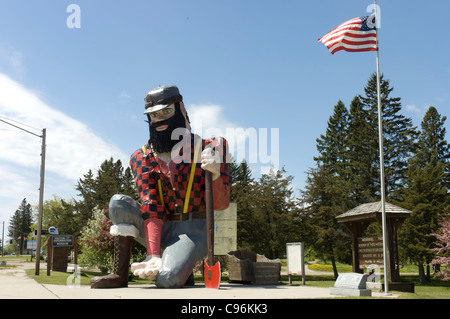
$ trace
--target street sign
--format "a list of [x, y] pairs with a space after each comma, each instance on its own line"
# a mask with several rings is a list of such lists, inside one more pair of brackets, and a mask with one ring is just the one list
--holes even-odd
[[51, 247], [74, 247], [74, 235], [52, 235], [51, 238]]
[[28, 249], [35, 250], [36, 248], [36, 240], [27, 240], [26, 244], [27, 243], [26, 249]]
[[53, 226], [51, 226], [50, 228], [49, 226], [48, 232], [52, 235], [58, 235], [59, 233], [57, 228]]

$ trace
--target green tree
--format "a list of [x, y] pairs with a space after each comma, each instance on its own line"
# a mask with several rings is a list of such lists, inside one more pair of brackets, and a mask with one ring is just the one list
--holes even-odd
[[449, 203], [448, 189], [449, 185], [448, 170], [448, 159], [450, 155], [449, 146], [445, 138], [445, 117], [441, 117], [434, 107], [430, 107], [423, 119], [415, 156], [410, 160], [406, 182], [407, 187], [397, 196], [402, 199], [402, 206], [412, 211], [410, 218], [406, 220], [399, 233], [399, 241], [404, 257], [414, 262], [418, 265], [420, 280], [422, 284], [430, 280], [430, 271], [428, 265], [426, 275], [422, 265], [431, 263], [434, 256], [432, 249], [435, 248], [435, 238], [427, 235], [437, 230], [440, 217]]
[[237, 240], [239, 249], [247, 249], [263, 255], [269, 258], [277, 258], [285, 252], [285, 248], [286, 242], [295, 241], [299, 236], [298, 217], [296, 220], [296, 210], [291, 182], [292, 182], [293, 176], [285, 176], [286, 172], [284, 169], [275, 171], [272, 167], [268, 174], [262, 174], [260, 178], [256, 181], [252, 176], [252, 172], [247, 163], [244, 159], [236, 168], [233, 182], [232, 191], [234, 195], [234, 200], [237, 204]]
[[82, 226], [78, 221], [78, 217], [79, 217], [75, 208], [75, 202], [72, 200], [66, 200], [54, 195], [53, 199], [44, 201], [43, 208], [43, 219], [42, 221], [43, 229], [46, 229], [52, 226], [56, 227], [60, 234], [69, 234], [78, 236], [80, 234]]
[[445, 126], [446, 116], [441, 116], [435, 107], [430, 106], [425, 115], [421, 124], [421, 130], [417, 144], [417, 151], [414, 157], [413, 164], [423, 168], [426, 164], [441, 161], [445, 167], [445, 173], [442, 182], [448, 186], [449, 181], [450, 159], [450, 147], [445, 138], [446, 134], [446, 130]]
[[[98, 169], [95, 176], [91, 169], [79, 180], [76, 188], [79, 192], [81, 199], [75, 203], [76, 213], [76, 219], [82, 229], [81, 233], [80, 244], [82, 253], [79, 259], [84, 263], [92, 267], [96, 266], [105, 272], [111, 269], [111, 264], [113, 253], [113, 237], [109, 234], [111, 223], [107, 213], [109, 206], [109, 201], [114, 194], [122, 194], [130, 196], [136, 200], [140, 200], [136, 189], [130, 168], [124, 169], [120, 160], [115, 161], [111, 158], [102, 163]], [[146, 250], [141, 245], [133, 245], [132, 255], [141, 256], [142, 252]]]
[[108, 209], [110, 199], [115, 194], [121, 194], [128, 195], [137, 200], [139, 199], [132, 176], [130, 168], [124, 169], [120, 160], [115, 161], [111, 157], [109, 160], [105, 160], [100, 166], [95, 177], [91, 169], [81, 178], [79, 180], [76, 189], [79, 193], [81, 200], [77, 201], [75, 204], [80, 224], [84, 226], [90, 218], [95, 208], [106, 210]]
[[303, 214], [309, 217], [306, 220], [310, 233], [310, 237], [309, 242], [317, 256], [323, 259], [331, 261], [333, 268], [335, 279], [338, 275], [336, 261], [347, 262], [351, 261], [351, 237], [345, 230], [342, 225], [338, 223], [336, 217], [349, 209], [346, 202], [344, 189], [340, 187], [341, 181], [338, 176], [333, 175], [330, 171], [322, 166], [319, 166], [308, 171], [307, 180], [302, 199], [303, 209]]
[[271, 259], [280, 257], [285, 251], [286, 243], [295, 239], [296, 234], [295, 213], [295, 207], [291, 182], [292, 182], [293, 176], [285, 176], [286, 172], [284, 169], [275, 171], [272, 167], [268, 174], [262, 174], [254, 190], [253, 201], [254, 199], [252, 227], [248, 230], [252, 235], [253, 241], [252, 245], [255, 252], [261, 253]]
[[244, 248], [251, 249], [254, 236], [253, 224], [255, 203], [252, 199], [254, 192], [254, 188], [255, 182], [251, 175], [251, 170], [244, 159], [240, 164], [235, 166], [234, 173], [231, 196], [231, 200], [237, 203], [237, 246], [240, 248]]
[[308, 225], [312, 234], [310, 241], [316, 254], [323, 258], [332, 261], [335, 277], [338, 276], [336, 264], [338, 260], [345, 260], [349, 250], [348, 235], [343, 229], [342, 225], [337, 223], [336, 216], [345, 212], [353, 204], [352, 193], [351, 175], [352, 171], [349, 145], [349, 114], [342, 101], [338, 101], [328, 122], [326, 133], [316, 140], [317, 149], [319, 154], [315, 159], [316, 167], [307, 172], [306, 186], [302, 194], [303, 215], [309, 216]]
[[[414, 142], [417, 137], [417, 133], [416, 129], [412, 124], [412, 120], [400, 114], [401, 108], [401, 99], [398, 97], [390, 97], [394, 87], [390, 87], [390, 82], [381, 75], [380, 78], [380, 91], [382, 114], [383, 136], [383, 146], [385, 174], [386, 197], [392, 197], [397, 190], [403, 187], [406, 176], [406, 171], [408, 167], [408, 161], [414, 152]], [[377, 77], [375, 72], [371, 76], [365, 89], [365, 96], [359, 96], [364, 108], [368, 113], [368, 121], [372, 129], [370, 131], [373, 137], [369, 150], [371, 151], [372, 162], [371, 167], [375, 168], [370, 177], [370, 185], [375, 185], [376, 192], [372, 194], [372, 197], [380, 198], [379, 153], [374, 151], [379, 149], [378, 132], [378, 113], [377, 90]]]
[[379, 151], [377, 148], [377, 139], [378, 135], [373, 132], [373, 128], [370, 123], [368, 111], [365, 110], [359, 96], [355, 96], [350, 105], [349, 123], [348, 130], [348, 137], [347, 141], [349, 165], [349, 178], [352, 188], [349, 194], [350, 198], [354, 203], [354, 206], [377, 200], [374, 197], [378, 190], [371, 179], [376, 176], [380, 173], [376, 171], [378, 167], [372, 164], [378, 157]]
[[320, 162], [325, 169], [329, 170], [332, 175], [339, 175], [345, 178], [347, 174], [348, 162], [348, 146], [347, 139], [348, 135], [349, 115], [347, 110], [343, 102], [340, 99], [336, 105], [335, 105], [333, 114], [329, 119], [325, 135], [321, 135], [320, 138], [316, 139], [316, 145], [319, 155], [313, 159], [317, 162]]
[[21, 203], [19, 207], [15, 212], [13, 216], [11, 217], [10, 222], [8, 229], [8, 236], [14, 239], [14, 241], [18, 241], [19, 245], [19, 254], [23, 253], [24, 240], [28, 235], [31, 231], [31, 227], [33, 222], [32, 215], [32, 209], [31, 204], [27, 203], [26, 198], [24, 198]]

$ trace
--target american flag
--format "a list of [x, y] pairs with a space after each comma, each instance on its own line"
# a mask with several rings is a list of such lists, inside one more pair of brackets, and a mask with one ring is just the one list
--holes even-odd
[[330, 52], [333, 54], [338, 51], [343, 50], [350, 52], [377, 51], [377, 36], [375, 24], [375, 15], [360, 17], [346, 21], [337, 27], [329, 32], [318, 40], [326, 45]]

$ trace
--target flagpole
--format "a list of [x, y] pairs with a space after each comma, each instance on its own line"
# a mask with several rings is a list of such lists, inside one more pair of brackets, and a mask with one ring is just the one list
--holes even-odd
[[380, 88], [379, 53], [378, 23], [377, 8], [376, 0], [374, 0], [375, 8], [375, 27], [377, 35], [376, 37], [377, 41], [376, 59], [377, 73], [377, 93], [378, 115], [379, 137], [380, 166], [381, 195], [382, 222], [383, 242], [383, 251], [384, 273], [384, 277], [385, 295], [390, 295], [389, 290], [389, 283], [388, 285], [390, 271], [389, 267], [387, 245], [388, 241], [387, 237], [386, 224], [385, 194], [385, 185], [384, 166], [384, 162], [383, 135], [382, 116], [381, 97]]

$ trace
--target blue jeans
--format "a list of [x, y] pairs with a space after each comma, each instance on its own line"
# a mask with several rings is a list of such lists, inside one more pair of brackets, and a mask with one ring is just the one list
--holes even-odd
[[[207, 254], [206, 227], [206, 219], [194, 219], [191, 221], [174, 222], [168, 221], [164, 222], [161, 235], [162, 261], [161, 268], [156, 281], [156, 285], [161, 288], [178, 288], [183, 286], [190, 275], [196, 262], [201, 261]], [[144, 223], [142, 218], [139, 205], [130, 196], [117, 194], [111, 198], [109, 206], [109, 213], [111, 221], [115, 225], [121, 224], [132, 225], [138, 229], [139, 233], [135, 240], [146, 247]]]

